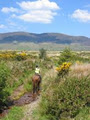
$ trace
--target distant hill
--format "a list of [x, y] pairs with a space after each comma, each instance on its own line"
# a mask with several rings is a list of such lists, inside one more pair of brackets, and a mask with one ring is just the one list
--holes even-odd
[[10, 33], [0, 33], [0, 43], [4, 44], [5, 43], [20, 43], [25, 42], [23, 43], [29, 42], [36, 43], [34, 44], [45, 43], [50, 43], [61, 44], [65, 45], [63, 44], [69, 44], [67, 45], [74, 44], [78, 44], [83, 45], [90, 46], [90, 38], [83, 36], [72, 36], [64, 34], [58, 33], [45, 33], [39, 34], [24, 32], [14, 32]]

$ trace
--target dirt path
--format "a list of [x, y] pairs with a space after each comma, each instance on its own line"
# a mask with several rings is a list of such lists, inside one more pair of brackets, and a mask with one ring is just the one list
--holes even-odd
[[25, 117], [21, 120], [33, 120], [33, 111], [38, 108], [39, 103], [40, 101], [40, 97], [38, 98], [34, 101], [31, 103], [27, 105], [25, 105], [24, 116]]
[[[33, 114], [34, 110], [38, 110], [38, 108], [41, 98], [41, 96], [37, 97], [37, 99], [29, 104], [25, 105], [24, 116], [25, 117], [21, 120], [36, 120], [33, 118]], [[52, 78], [56, 76], [55, 69], [54, 67], [53, 69], [52, 69], [45, 73], [45, 74], [42, 81], [44, 81], [42, 83], [42, 87], [47, 83], [48, 79], [46, 78], [50, 78], [48, 77]], [[51, 80], [52, 82], [52, 79]]]
[[17, 106], [22, 106], [26, 104], [30, 104], [33, 100], [32, 95], [32, 93], [28, 93], [24, 94], [20, 99], [14, 101], [13, 104]]

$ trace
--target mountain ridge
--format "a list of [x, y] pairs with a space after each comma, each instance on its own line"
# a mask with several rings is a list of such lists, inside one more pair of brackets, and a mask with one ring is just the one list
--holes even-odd
[[18, 43], [25, 42], [29, 42], [38, 43], [36, 44], [40, 43], [44, 43], [44, 42], [46, 43], [51, 42], [49, 43], [63, 44], [67, 44], [69, 45], [75, 43], [79, 44], [84, 45], [90, 46], [90, 38], [89, 38], [85, 36], [74, 36], [61, 33], [51, 33], [53, 32], [49, 33], [38, 33], [40, 34], [36, 33], [32, 33], [20, 31], [16, 32], [12, 32], [4, 33], [0, 33], [0, 43], [14, 43], [16, 41]]

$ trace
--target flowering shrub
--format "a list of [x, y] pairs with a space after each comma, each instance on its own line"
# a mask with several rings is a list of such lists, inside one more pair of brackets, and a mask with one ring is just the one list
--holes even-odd
[[67, 74], [68, 74], [71, 64], [70, 62], [64, 62], [63, 64], [56, 68], [56, 69], [58, 72], [58, 76], [62, 76], [62, 77]]
[[25, 60], [27, 58], [27, 54], [25, 52], [21, 52], [16, 54], [16, 59], [20, 61], [21, 60]]
[[26, 52], [9, 52], [8, 51], [0, 53], [0, 59], [7, 60], [11, 59], [15, 59], [21, 61], [19, 60], [23, 60], [27, 59], [27, 55], [28, 56]]
[[7, 59], [5, 60], [12, 58], [14, 56], [10, 53], [3, 53], [1, 54], [0, 55], [1, 60], [2, 59]]

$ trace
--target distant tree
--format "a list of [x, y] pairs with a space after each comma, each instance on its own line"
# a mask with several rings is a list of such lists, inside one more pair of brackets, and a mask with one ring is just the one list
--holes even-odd
[[40, 54], [39, 52], [39, 57], [40, 59], [44, 59], [45, 61], [46, 57], [46, 50], [42, 48], [39, 50]]

